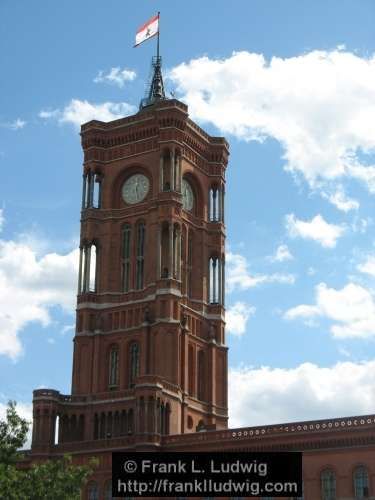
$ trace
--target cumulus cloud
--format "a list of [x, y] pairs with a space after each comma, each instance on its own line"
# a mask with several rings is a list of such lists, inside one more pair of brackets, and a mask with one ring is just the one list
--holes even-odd
[[290, 252], [288, 246], [284, 244], [278, 246], [274, 255], [269, 258], [272, 262], [283, 262], [289, 260], [293, 260], [293, 256]]
[[352, 210], [358, 210], [360, 205], [358, 201], [351, 198], [346, 195], [342, 186], [338, 186], [335, 192], [329, 194], [322, 192], [322, 196], [327, 199], [340, 210], [346, 213]]
[[279, 273], [269, 274], [250, 274], [248, 267], [248, 263], [245, 257], [239, 254], [235, 254], [231, 252], [227, 252], [226, 259], [227, 270], [226, 275], [226, 288], [229, 293], [235, 290], [245, 290], [257, 286], [261, 284], [270, 283], [293, 284], [295, 281], [295, 276], [291, 274], [283, 274]]
[[17, 118], [17, 119], [11, 122], [6, 122], [0, 123], [0, 126], [7, 129], [16, 131], [17, 130], [24, 128], [27, 123], [27, 122], [19, 118]]
[[106, 122], [121, 118], [136, 112], [136, 107], [125, 102], [117, 103], [110, 102], [98, 103], [91, 103], [86, 100], [72, 99], [70, 103], [63, 109], [47, 110], [43, 110], [39, 113], [39, 117], [43, 119], [53, 119], [62, 124], [67, 123], [73, 124], [78, 129], [82, 124], [92, 120], [97, 120]]
[[306, 321], [310, 324], [312, 319], [321, 317], [329, 320], [333, 323], [330, 328], [332, 335], [336, 338], [370, 338], [375, 337], [375, 303], [374, 298], [370, 291], [362, 286], [353, 283], [349, 283], [341, 289], [337, 290], [333, 288], [329, 288], [325, 283], [320, 283], [315, 290], [315, 304], [311, 305], [301, 304], [286, 311], [284, 318], [288, 320], [294, 320], [299, 319]]
[[226, 330], [227, 332], [236, 336], [242, 336], [245, 332], [248, 319], [255, 313], [256, 308], [247, 304], [243, 302], [236, 302], [235, 304], [229, 307], [226, 311], [225, 320], [226, 318]]
[[104, 71], [99, 71], [98, 75], [94, 79], [94, 83], [108, 83], [117, 86], [121, 88], [124, 86], [125, 82], [132, 81], [136, 78], [136, 72], [125, 68], [121, 70], [121, 67], [113, 67], [106, 75]]
[[359, 264], [358, 263], [357, 269], [361, 272], [369, 275], [373, 277], [375, 277], [375, 255], [368, 255], [363, 263]]
[[51, 323], [50, 310], [51, 306], [60, 306], [68, 312], [74, 312], [75, 296], [78, 268], [78, 249], [63, 256], [56, 253], [49, 253], [39, 258], [32, 248], [25, 244], [13, 241], [0, 240], [0, 353], [15, 360], [22, 352], [22, 345], [19, 338], [19, 333], [31, 322], [37, 322], [45, 327]]
[[366, 414], [373, 414], [375, 406], [375, 361], [356, 363], [345, 361], [336, 364], [330, 367], [321, 367], [311, 363], [304, 363], [294, 368], [287, 369], [266, 367], [255, 368], [247, 367], [231, 369], [229, 373], [229, 404], [230, 418], [229, 423], [231, 427], [251, 426], [328, 418]]
[[322, 246], [328, 248], [335, 248], [338, 239], [342, 236], [345, 231], [344, 227], [339, 225], [331, 224], [325, 221], [325, 219], [319, 214], [309, 221], [305, 221], [297, 219], [294, 214], [288, 214], [286, 217], [286, 227], [290, 237], [294, 238], [298, 237], [314, 240]]
[[[352, 178], [364, 183], [371, 192], [375, 192], [375, 165], [373, 159], [375, 144], [375, 56], [365, 58], [341, 49], [326, 51], [315, 50], [298, 56], [286, 58], [274, 57], [268, 61], [263, 55], [244, 51], [234, 53], [226, 59], [213, 59], [202, 57], [174, 67], [168, 75], [181, 97], [188, 105], [192, 117], [198, 120], [215, 124], [222, 133], [236, 135], [239, 139], [261, 141], [269, 137], [278, 140], [284, 149], [285, 169], [295, 175], [302, 176], [312, 188], [332, 187], [340, 181]], [[347, 203], [334, 196], [331, 201], [342, 207]]]

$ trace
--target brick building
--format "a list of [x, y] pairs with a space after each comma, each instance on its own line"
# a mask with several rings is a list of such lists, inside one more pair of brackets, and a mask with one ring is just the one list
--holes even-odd
[[37, 460], [70, 452], [77, 463], [84, 463], [93, 455], [99, 457], [100, 465], [82, 495], [90, 500], [111, 498], [111, 454], [113, 450], [150, 451], [241, 451], [303, 451], [304, 499], [315, 500], [375, 498], [375, 415], [237, 429], [227, 429], [227, 349], [225, 341], [224, 292], [225, 270], [225, 233], [224, 216], [225, 174], [229, 153], [228, 143], [221, 137], [211, 137], [189, 118], [187, 106], [178, 100], [165, 98], [159, 58], [155, 58], [153, 78], [147, 99], [143, 100], [138, 114], [107, 123], [94, 121], [82, 125], [81, 134], [84, 157], [78, 292], [71, 396], [48, 389], [35, 390], [33, 396], [33, 437], [29, 460]]

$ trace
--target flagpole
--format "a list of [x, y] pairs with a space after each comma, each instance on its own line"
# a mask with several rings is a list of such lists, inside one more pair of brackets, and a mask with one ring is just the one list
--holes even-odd
[[158, 25], [157, 42], [157, 60], [159, 60], [159, 42], [160, 26], [160, 12], [158, 12]]

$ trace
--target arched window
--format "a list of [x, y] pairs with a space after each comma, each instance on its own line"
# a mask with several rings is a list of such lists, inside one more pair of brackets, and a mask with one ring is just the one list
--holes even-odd
[[321, 484], [322, 500], [336, 500], [336, 481], [335, 474], [331, 469], [327, 469], [321, 472]]
[[123, 226], [122, 241], [122, 288], [124, 292], [128, 292], [130, 289], [130, 280], [131, 258], [131, 228], [130, 224], [126, 224]]
[[135, 383], [135, 379], [138, 377], [139, 373], [139, 347], [137, 343], [132, 343], [130, 346], [129, 353], [129, 357], [130, 361], [129, 365], [130, 369], [129, 378], [129, 387], [133, 387]]
[[99, 500], [99, 496], [98, 485], [96, 482], [93, 481], [89, 483], [88, 488], [88, 500]]
[[109, 387], [111, 388], [116, 387], [118, 386], [119, 376], [119, 351], [117, 346], [113, 346], [110, 351], [109, 362]]
[[353, 476], [354, 486], [354, 493], [356, 499], [364, 499], [369, 497], [369, 483], [368, 472], [365, 466], [360, 466], [355, 469]]
[[141, 290], [144, 286], [144, 258], [145, 236], [145, 224], [142, 222], [137, 225], [137, 249], [136, 272], [136, 288]]

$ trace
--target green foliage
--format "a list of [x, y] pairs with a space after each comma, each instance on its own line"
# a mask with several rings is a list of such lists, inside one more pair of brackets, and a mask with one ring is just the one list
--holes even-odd
[[89, 466], [77, 466], [72, 464], [72, 460], [70, 456], [34, 464], [28, 469], [21, 469], [16, 467], [16, 462], [22, 460], [22, 453], [18, 451], [26, 441], [29, 423], [17, 414], [15, 402], [9, 402], [5, 420], [0, 422], [0, 498], [10, 500], [65, 500], [79, 500], [81, 488], [97, 463], [95, 459], [91, 460]]

